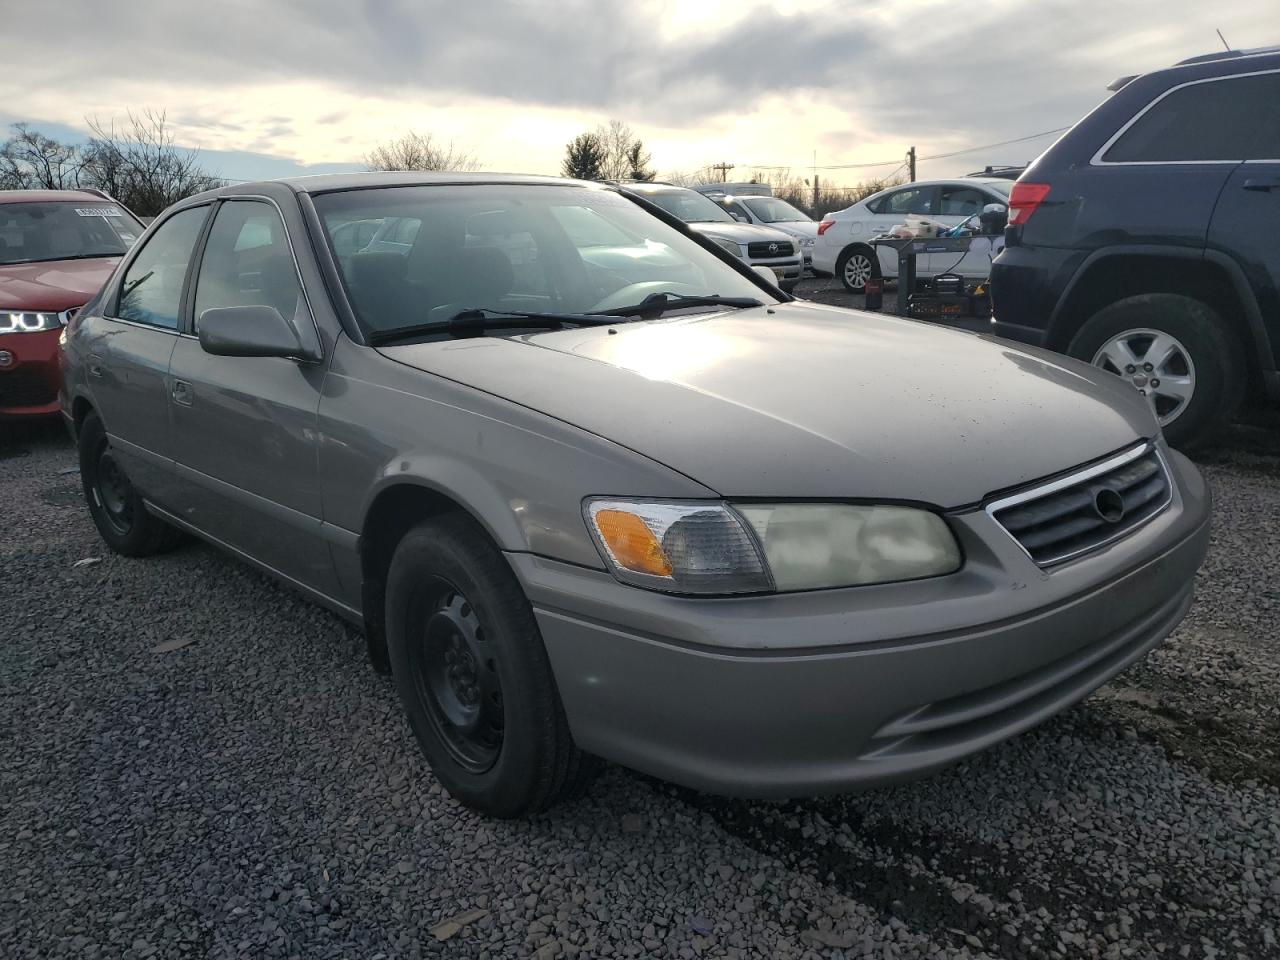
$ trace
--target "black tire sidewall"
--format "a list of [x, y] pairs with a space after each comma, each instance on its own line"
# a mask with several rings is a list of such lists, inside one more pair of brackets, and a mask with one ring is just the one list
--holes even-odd
[[1184, 411], [1163, 429], [1170, 445], [1188, 447], [1210, 440], [1236, 411], [1244, 392], [1245, 374], [1240, 350], [1233, 335], [1227, 332], [1220, 316], [1208, 305], [1192, 298], [1174, 294], [1148, 294], [1121, 299], [1093, 315], [1073, 337], [1067, 351], [1070, 355], [1089, 364], [1104, 343], [1127, 330], [1150, 329], [1166, 333], [1178, 340], [1188, 352], [1195, 371], [1195, 390]]
[[872, 251], [865, 247], [859, 246], [852, 246], [841, 253], [837, 261], [835, 275], [846, 290], [851, 293], [860, 294], [865, 293], [865, 284], [860, 287], [850, 285], [846, 280], [845, 273], [848, 262], [856, 255], [861, 254], [867, 258], [871, 267], [870, 280], [880, 277], [880, 272], [876, 257]]
[[[466, 518], [449, 517], [419, 525], [404, 535], [393, 556], [386, 587], [386, 625], [388, 654], [397, 691], [411, 728], [435, 775], [456, 800], [496, 817], [517, 817], [539, 808], [544, 801], [557, 743], [563, 722], [551, 672], [532, 611], [505, 559], [478, 526]], [[462, 766], [441, 741], [420, 696], [410, 668], [409, 643], [419, 642], [424, 632], [431, 577], [440, 577], [454, 585], [472, 605], [488, 644], [492, 644], [504, 705], [504, 736], [499, 755], [487, 772], [475, 773]]]
[[98, 459], [104, 445], [110, 445], [102, 420], [95, 414], [89, 414], [81, 425], [78, 436], [78, 450], [82, 490], [92, 519], [103, 541], [115, 552], [128, 556], [140, 556], [155, 552], [156, 526], [162, 523], [149, 514], [141, 497], [136, 490], [131, 489], [129, 494], [132, 510], [132, 521], [127, 532], [122, 533], [114, 527], [98, 499], [97, 486]]

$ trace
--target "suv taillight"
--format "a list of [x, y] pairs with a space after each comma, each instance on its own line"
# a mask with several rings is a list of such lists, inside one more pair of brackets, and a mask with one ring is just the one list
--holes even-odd
[[817, 230], [817, 235], [820, 236], [824, 235], [836, 222], [832, 220], [824, 219], [819, 224]]
[[1014, 183], [1009, 200], [1009, 213], [1007, 222], [1009, 226], [1017, 226], [1025, 224], [1038, 208], [1050, 191], [1051, 187], [1047, 184], [1024, 182], [1019, 181]]

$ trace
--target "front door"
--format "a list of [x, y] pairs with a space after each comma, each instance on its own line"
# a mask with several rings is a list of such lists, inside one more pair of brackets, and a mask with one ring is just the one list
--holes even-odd
[[172, 457], [168, 372], [171, 355], [179, 339], [179, 317], [190, 261], [210, 207], [201, 206], [180, 210], [158, 226], [129, 264], [113, 297], [106, 299], [102, 316], [85, 318], [89, 347], [87, 380], [95, 406], [133, 484], [151, 500], [164, 504], [171, 501], [175, 492], [170, 464]]
[[[224, 357], [207, 354], [195, 337], [183, 337], [174, 350], [170, 368], [175, 390], [171, 404], [178, 475], [186, 482], [187, 518], [207, 533], [255, 557], [291, 579], [326, 593], [333, 593], [334, 579], [328, 548], [320, 534], [322, 512], [317, 462], [317, 411], [326, 364], [271, 357]], [[280, 214], [269, 201], [230, 200], [219, 205], [194, 277], [191, 317], [192, 331], [198, 334], [199, 316], [210, 308], [269, 305], [301, 328], [313, 324]]]

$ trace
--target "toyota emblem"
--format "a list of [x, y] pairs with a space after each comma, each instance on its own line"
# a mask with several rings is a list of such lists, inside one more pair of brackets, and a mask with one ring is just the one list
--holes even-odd
[[1114, 524], [1121, 522], [1125, 514], [1125, 504], [1123, 496], [1115, 490], [1110, 488], [1104, 488], [1097, 491], [1094, 497], [1094, 508], [1098, 516], [1107, 523]]
[[768, 247], [769, 252], [773, 254], [777, 253], [779, 249], [779, 245], [775, 242], [776, 243], [770, 243]]
[[4, 369], [13, 365], [15, 361], [14, 355], [10, 352], [5, 350], [0, 350], [0, 369]]

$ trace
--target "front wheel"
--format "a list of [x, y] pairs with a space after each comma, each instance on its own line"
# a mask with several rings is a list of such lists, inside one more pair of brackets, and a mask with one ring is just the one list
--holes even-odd
[[841, 253], [836, 265], [836, 274], [847, 291], [857, 294], [864, 293], [867, 281], [880, 276], [879, 266], [872, 254], [864, 247], [852, 247]]
[[572, 740], [550, 666], [532, 610], [506, 560], [481, 527], [465, 515], [451, 514], [423, 522], [406, 533], [393, 554], [386, 589], [386, 627], [388, 652], [397, 691], [414, 734], [435, 775], [454, 798], [484, 814], [512, 819], [541, 811], [584, 787], [593, 765]]
[[91, 412], [80, 426], [78, 441], [82, 488], [90, 514], [104, 542], [115, 552], [132, 557], [148, 556], [169, 550], [182, 541], [182, 534], [148, 511], [141, 496], [131, 483], [99, 417]]
[[1084, 324], [1068, 346], [1068, 353], [1121, 377], [1145, 397], [1171, 445], [1186, 447], [1210, 440], [1235, 413], [1244, 395], [1245, 373], [1240, 347], [1216, 311], [1198, 300], [1176, 294], [1147, 294], [1126, 298], [1099, 311]]

